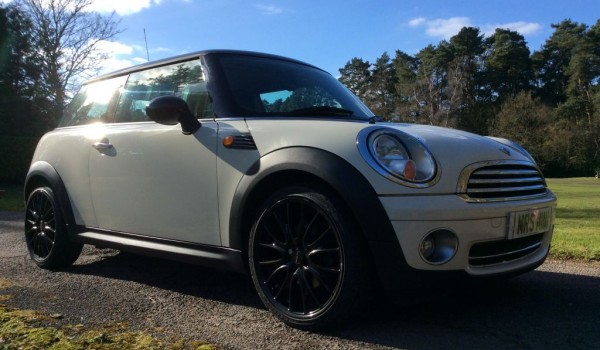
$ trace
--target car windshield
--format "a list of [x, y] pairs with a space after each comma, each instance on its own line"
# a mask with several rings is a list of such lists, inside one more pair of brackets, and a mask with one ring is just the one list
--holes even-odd
[[314, 67], [300, 63], [272, 58], [228, 54], [219, 56], [218, 63], [224, 76], [224, 89], [228, 98], [226, 112], [228, 116], [250, 117], [255, 116], [332, 118], [367, 119], [373, 116], [372, 112], [355, 96], [345, 87], [328, 73]]

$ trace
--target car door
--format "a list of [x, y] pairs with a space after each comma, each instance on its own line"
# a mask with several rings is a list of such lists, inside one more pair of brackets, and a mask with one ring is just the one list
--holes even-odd
[[201, 120], [202, 126], [194, 135], [183, 135], [179, 125], [161, 125], [150, 121], [145, 115], [145, 106], [154, 97], [167, 94], [175, 94], [187, 100], [192, 110], [201, 118], [210, 112], [207, 95], [199, 61], [190, 61], [130, 74], [117, 107], [115, 122], [106, 125], [91, 146], [90, 167], [90, 181], [93, 205], [99, 229], [176, 241], [215, 245], [220, 245], [217, 192], [216, 153], [218, 126], [212, 119]]

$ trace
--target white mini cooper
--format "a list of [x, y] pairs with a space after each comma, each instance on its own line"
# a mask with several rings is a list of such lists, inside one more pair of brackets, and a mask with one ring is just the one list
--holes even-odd
[[59, 127], [45, 135], [38, 144], [25, 184], [26, 205], [25, 238], [33, 261], [42, 268], [67, 267], [77, 259], [84, 243], [203, 264], [251, 274], [256, 290], [267, 307], [284, 322], [298, 328], [311, 329], [335, 324], [355, 314], [379, 285], [391, 292], [439, 275], [496, 276], [526, 272], [542, 264], [548, 254], [553, 228], [556, 200], [531, 156], [519, 145], [504, 139], [484, 137], [461, 131], [423, 125], [383, 123], [345, 87], [325, 71], [295, 60], [264, 54], [223, 50], [199, 52], [121, 70], [87, 82], [69, 105]]

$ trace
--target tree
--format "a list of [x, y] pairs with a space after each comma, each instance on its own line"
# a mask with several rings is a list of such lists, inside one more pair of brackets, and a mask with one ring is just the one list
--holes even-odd
[[32, 40], [40, 55], [43, 87], [45, 94], [52, 105], [50, 118], [55, 120], [59, 117], [67, 99], [68, 95], [86, 74], [92, 74], [100, 67], [99, 63], [107, 56], [99, 50], [99, 44], [103, 41], [112, 39], [119, 33], [118, 26], [114, 13], [109, 16], [103, 16], [98, 13], [87, 11], [94, 0], [17, 0], [16, 2], [24, 11], [32, 22]]
[[448, 63], [452, 57], [448, 47], [448, 43], [443, 41], [437, 47], [430, 44], [419, 52], [416, 56], [418, 68], [416, 74], [416, 93], [420, 108], [419, 114], [421, 121], [432, 125], [445, 126], [450, 126], [449, 114], [449, 110], [447, 102], [447, 72]]
[[395, 67], [386, 51], [381, 56], [377, 59], [372, 68], [371, 83], [369, 87], [368, 100], [371, 107], [375, 113], [382, 116], [386, 119], [397, 119], [395, 115], [395, 86], [397, 81]]
[[523, 36], [517, 32], [506, 29], [496, 29], [495, 33], [484, 41], [487, 48], [487, 53], [485, 59], [486, 80], [492, 96], [496, 99], [502, 100], [502, 99], [516, 96], [517, 94], [530, 88], [530, 83], [533, 79], [533, 75], [529, 48]]
[[481, 102], [485, 102], [481, 97], [481, 81], [483, 65], [482, 55], [484, 52], [483, 37], [478, 28], [470, 27], [464, 27], [454, 36], [450, 40], [450, 49], [452, 53], [452, 59], [449, 63], [448, 70], [448, 113], [451, 114], [454, 120], [454, 126], [468, 130], [478, 132], [485, 132], [481, 126], [487, 124], [482, 115], [477, 105]]
[[565, 101], [567, 96], [568, 76], [567, 70], [570, 63], [573, 52], [582, 42], [586, 30], [586, 26], [569, 20], [565, 20], [558, 24], [553, 24], [554, 31], [550, 38], [546, 41], [541, 50], [533, 54], [532, 59], [538, 93], [542, 100], [550, 105], [555, 106]]
[[13, 3], [5, 7], [0, 7], [0, 132], [5, 135], [26, 135], [42, 133], [43, 127], [33, 121], [40, 117], [44, 105], [39, 89], [41, 71], [40, 66], [40, 58], [31, 40], [31, 23], [20, 8]]
[[368, 92], [371, 80], [370, 63], [359, 58], [356, 57], [349, 60], [343, 68], [339, 69], [340, 75], [339, 81], [343, 83], [347, 87], [357, 96], [366, 103], [367, 93]]
[[418, 122], [420, 105], [416, 87], [418, 64], [418, 60], [414, 57], [407, 54], [397, 49], [393, 62], [396, 74], [396, 82], [395, 86], [396, 102], [399, 120], [403, 121]]
[[[554, 158], [548, 154], [552, 152], [548, 147], [557, 141], [548, 138], [548, 129], [552, 121], [553, 114], [552, 109], [544, 105], [538, 98], [534, 98], [531, 92], [522, 92], [514, 96], [508, 96], [502, 104], [501, 108], [495, 119], [494, 123], [490, 128], [490, 135], [507, 138], [516, 141], [526, 148], [536, 159], [540, 165], [545, 165]], [[552, 147], [553, 151], [561, 148]], [[562, 154], [560, 158], [564, 158]]]

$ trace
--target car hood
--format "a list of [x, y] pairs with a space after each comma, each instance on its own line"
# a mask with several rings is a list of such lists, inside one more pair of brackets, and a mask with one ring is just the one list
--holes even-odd
[[[343, 158], [355, 166], [369, 181], [377, 193], [386, 195], [401, 194], [450, 194], [455, 193], [461, 172], [467, 167], [473, 164], [483, 162], [506, 161], [532, 162], [526, 155], [514, 148], [490, 138], [459, 130], [416, 124], [385, 123], [369, 124], [365, 122], [313, 120], [247, 120], [248, 127], [262, 156], [278, 149], [290, 147], [308, 147], [326, 150]], [[436, 160], [439, 179], [432, 187], [415, 189], [400, 185], [384, 177], [371, 168], [359, 153], [357, 145], [357, 135], [365, 129], [374, 129], [391, 128], [410, 135], [420, 140], [431, 152]]]

